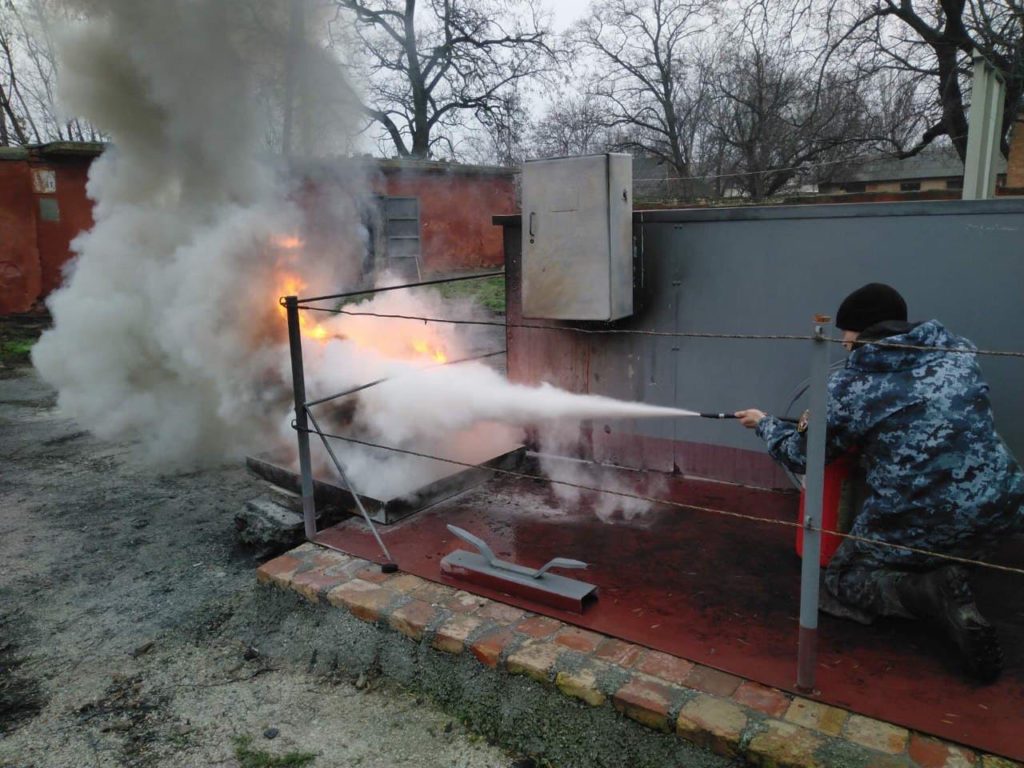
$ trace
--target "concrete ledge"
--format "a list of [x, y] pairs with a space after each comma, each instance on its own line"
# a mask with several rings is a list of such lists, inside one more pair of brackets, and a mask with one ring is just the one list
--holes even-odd
[[610, 638], [407, 574], [383, 574], [370, 563], [308, 543], [258, 568], [258, 582], [289, 592], [331, 614], [347, 628], [331, 650], [340, 664], [354, 671], [376, 667], [399, 682], [428, 692], [459, 713], [481, 733], [562, 766], [729, 765], [738, 760], [765, 767], [854, 766], [1021, 768], [1020, 764], [966, 748], [735, 677], [701, 665]]

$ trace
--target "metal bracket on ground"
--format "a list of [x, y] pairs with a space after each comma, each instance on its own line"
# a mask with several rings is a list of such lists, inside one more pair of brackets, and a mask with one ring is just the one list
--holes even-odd
[[448, 530], [461, 540], [474, 547], [477, 551], [456, 550], [445, 557], [441, 563], [441, 572], [452, 578], [473, 583], [541, 604], [566, 610], [582, 613], [587, 605], [597, 597], [597, 586], [549, 572], [551, 568], [586, 569], [588, 564], [578, 560], [556, 557], [538, 569], [531, 568], [499, 559], [483, 540], [465, 530], [452, 525], [447, 525]]

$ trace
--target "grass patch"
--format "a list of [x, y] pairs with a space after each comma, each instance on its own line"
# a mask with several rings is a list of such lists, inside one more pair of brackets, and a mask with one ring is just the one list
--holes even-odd
[[30, 353], [35, 341], [34, 339], [16, 339], [0, 342], [0, 362], [8, 365], [28, 363]]
[[504, 275], [476, 280], [466, 280], [458, 282], [442, 284], [439, 287], [441, 295], [446, 299], [457, 298], [471, 298], [485, 308], [493, 312], [505, 313], [505, 280]]
[[233, 739], [235, 755], [241, 768], [300, 768], [312, 764], [316, 757], [316, 753], [298, 752], [290, 752], [280, 756], [275, 756], [268, 752], [252, 748], [252, 738], [248, 736], [238, 736]]

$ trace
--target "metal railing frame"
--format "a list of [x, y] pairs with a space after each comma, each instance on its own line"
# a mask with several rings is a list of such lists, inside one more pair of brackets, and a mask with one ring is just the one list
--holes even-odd
[[[807, 443], [804, 516], [800, 522], [803, 538], [800, 590], [799, 630], [797, 642], [796, 689], [804, 693], [815, 691], [821, 566], [820, 559], [826, 455], [827, 395], [830, 349], [837, 340], [828, 333], [832, 319], [826, 315], [815, 315], [810, 336], [764, 336], [759, 338], [809, 341], [811, 348], [808, 386], [810, 415], [807, 426]], [[345, 396], [386, 381], [382, 379], [336, 394], [311, 401], [306, 399], [299, 313], [300, 309], [320, 309], [306, 305], [310, 302], [373, 294], [377, 292], [504, 275], [504, 272], [491, 273], [425, 281], [406, 285], [354, 291], [304, 299], [294, 296], [283, 297], [280, 302], [286, 309], [293, 381], [295, 418], [293, 424], [297, 434], [305, 538], [315, 543], [317, 534], [316, 508], [309, 441], [310, 433], [319, 436], [339, 475], [353, 497], [360, 512], [389, 562], [381, 567], [387, 571], [397, 570], [397, 566], [367, 513], [358, 493], [348, 480], [344, 468], [313, 415], [312, 406]], [[499, 353], [461, 359], [445, 364], [454, 364]], [[710, 336], [726, 336], [722, 334], [706, 334]], [[434, 318], [417, 318], [428, 321]]]

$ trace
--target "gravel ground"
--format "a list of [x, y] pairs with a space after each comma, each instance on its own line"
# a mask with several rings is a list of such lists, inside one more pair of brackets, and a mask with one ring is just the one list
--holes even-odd
[[55, 408], [55, 393], [28, 368], [0, 369], [0, 768], [142, 766], [315, 766], [396, 766], [482, 768], [528, 765], [461, 728], [437, 707], [381, 679], [350, 679], [344, 672], [272, 658], [259, 652], [259, 637], [245, 623], [254, 601], [256, 560], [235, 545], [232, 517], [242, 504], [261, 490], [238, 463], [199, 471], [158, 473], [137, 463], [132, 443], [104, 443], [93, 438]]

